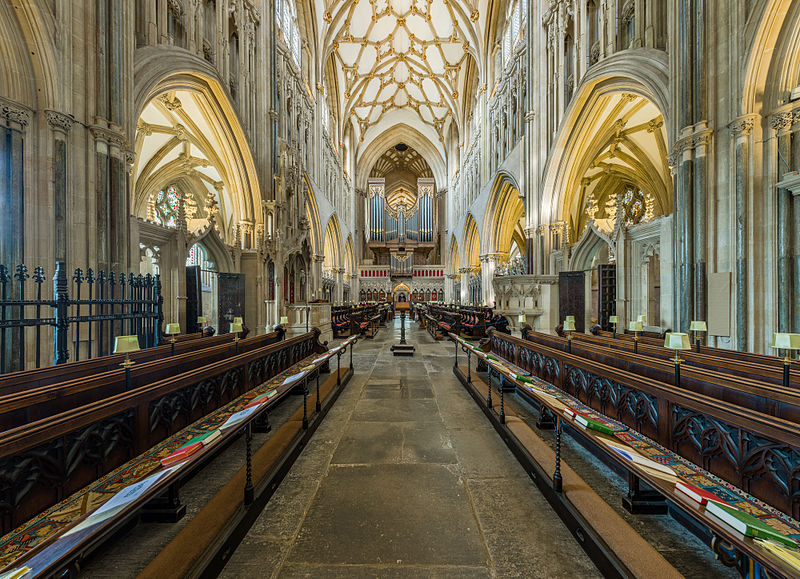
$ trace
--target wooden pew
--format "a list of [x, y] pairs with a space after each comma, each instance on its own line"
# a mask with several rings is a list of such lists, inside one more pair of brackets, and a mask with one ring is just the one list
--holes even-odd
[[[713, 357], [734, 359], [739, 362], [744, 363], [750, 363], [782, 368], [783, 366], [783, 358], [778, 356], [767, 355], [700, 345], [700, 354], [708, 355]], [[647, 338], [644, 343], [656, 347], [663, 346], [664, 340]], [[623, 341], [633, 341], [633, 335], [631, 334], [617, 332], [616, 339]], [[790, 366], [792, 372], [800, 372], [800, 360], [792, 359]], [[612, 332], [606, 332], [602, 331], [600, 335], [608, 338], [612, 338]], [[693, 342], [693, 349], [695, 348], [694, 341]]]
[[660, 382], [647, 377], [533, 342], [490, 331], [489, 349], [493, 352], [574, 396], [592, 408], [623, 423], [683, 457], [796, 519], [800, 518], [800, 429], [796, 423], [706, 395]]
[[[127, 383], [125, 370], [118, 366], [109, 371], [64, 382], [40, 387], [0, 397], [0, 432], [52, 416], [69, 409], [88, 404], [116, 395], [131, 389], [161, 380], [235, 355], [237, 347], [229, 333], [225, 342], [218, 342], [218, 345], [133, 365], [130, 371], [130, 384]], [[240, 340], [237, 350], [242, 353], [264, 347], [277, 341], [277, 332]]]
[[[38, 542], [31, 551], [19, 553], [12, 559], [5, 552], [6, 568], [0, 569], [1, 573], [25, 564], [39, 573], [62, 577], [59, 570], [74, 568], [74, 561], [82, 559], [99, 545], [116, 536], [116, 531], [133, 521], [149, 502], [163, 495], [176, 492], [177, 487], [196, 474], [212, 459], [245, 431], [249, 425], [254, 427], [302, 381], [286, 384], [283, 376], [266, 383], [252, 393], [241, 396], [228, 408], [212, 412], [200, 428], [195, 423], [161, 444], [170, 452], [190, 438], [216, 428], [207, 424], [214, 415], [226, 417], [234, 410], [239, 410], [257, 395], [275, 388], [276, 395], [258, 407], [255, 413], [234, 427], [223, 430], [220, 438], [170, 471], [158, 466], [151, 471], [152, 451], [135, 458], [123, 467], [128, 472], [141, 472], [131, 484], [150, 476], [161, 476], [156, 483], [121, 510], [109, 518], [94, 516], [98, 513], [94, 509], [63, 527], [58, 527]], [[188, 525], [209, 524], [221, 535], [225, 533], [231, 520], [239, 520], [235, 512], [221, 522], [217, 516], [213, 521], [203, 520], [203, 513], [216, 508], [221, 499], [226, 503], [226, 509], [246, 514], [248, 505], [242, 492], [245, 481], [238, 480], [242, 470], [252, 471], [254, 487], [262, 490], [254, 493], [254, 501], [266, 501], [286, 474], [287, 468], [272, 468], [277, 464], [291, 465], [336, 399], [353, 371], [342, 369], [321, 382], [320, 373], [328, 364], [329, 358], [342, 355], [345, 350], [337, 348], [338, 352], [330, 351], [311, 361], [307, 359], [289, 369], [296, 374], [301, 370], [307, 374], [309, 397], [303, 404], [250, 459], [250, 454], [238, 474]], [[224, 543], [209, 544], [216, 538], [205, 533], [207, 542], [198, 543], [195, 536], [190, 541], [194, 548], [203, 550], [205, 558], [217, 548], [224, 551]], [[316, 395], [321, 404], [314, 405], [313, 398], [315, 377], [317, 382]], [[74, 503], [83, 501], [80, 493], [70, 498]], [[197, 557], [190, 557], [189, 565], [196, 563]], [[234, 497], [227, 490], [235, 485]], [[307, 413], [309, 421], [301, 420]]]
[[[783, 364], [780, 358], [780, 366], [773, 363], [763, 363], [767, 360], [741, 360], [735, 357], [719, 356], [709, 353], [698, 353], [693, 349], [679, 352], [679, 356], [683, 365], [692, 366], [781, 385], [783, 381]], [[633, 343], [625, 340], [615, 340], [604, 336], [576, 333], [572, 339], [592, 343], [597, 345], [629, 352], [633, 352]], [[637, 348], [639, 354], [665, 360], [674, 358], [674, 351], [664, 348], [662, 343], [657, 346], [640, 343]], [[800, 392], [800, 371], [791, 369], [790, 374], [790, 384]]]
[[[703, 368], [687, 366], [681, 368], [681, 388], [696, 392], [746, 408], [751, 408], [765, 414], [800, 424], [800, 392], [782, 386], [713, 371]], [[665, 384], [674, 385], [674, 363], [668, 360], [661, 359], [619, 350], [614, 350], [585, 341], [572, 338], [572, 354], [590, 361], [616, 368], [652, 379]], [[553, 349], [567, 352], [567, 339], [534, 332], [526, 332], [527, 339]]]
[[[81, 361], [65, 363], [43, 368], [14, 372], [0, 376], [0, 396], [32, 388], [65, 381], [79, 377], [92, 375], [117, 368], [126, 357], [122, 354], [113, 354]], [[233, 338], [229, 335], [220, 335], [202, 338], [200, 333], [176, 336], [175, 350], [176, 354], [194, 351], [200, 348], [210, 347], [230, 341]], [[130, 359], [137, 363], [160, 359], [171, 354], [172, 348], [170, 342], [130, 354]]]
[[[674, 489], [675, 477], [667, 477], [623, 459], [605, 444], [605, 439], [619, 445], [624, 440], [577, 426], [565, 411], [568, 406], [581, 413], [586, 408], [578, 399], [541, 384], [521, 382], [502, 358], [497, 362], [489, 361], [495, 383], [501, 375], [506, 384], [511, 383], [522, 397], [540, 409], [542, 415], [557, 417], [563, 427], [586, 448], [635, 484], [641, 479], [672, 503], [673, 507], [683, 513], [683, 521], [691, 520], [713, 537], [712, 548], [720, 556], [718, 539], [729, 548], [737, 549], [736, 558], [722, 557], [724, 564], [730, 566], [747, 562], [749, 558], [756, 566], [755, 572], [767, 570], [770, 577], [793, 578], [795, 574], [790, 566], [753, 540], [745, 537], [706, 513], [704, 508]], [[578, 518], [583, 520], [577, 523], [583, 534], [590, 527], [602, 534], [603, 542], [598, 547], [603, 554], [608, 547], [628, 565], [638, 566], [637, 576], [655, 573], [660, 576], [662, 569], [641, 567], [641, 555], [630, 549], [630, 542], [641, 539], [636, 536], [621, 540], [615, 533], [625, 533], [624, 525], [616, 525], [614, 536], [604, 536], [600, 530], [608, 527], [608, 517], [614, 515], [602, 501], [591, 499], [592, 489], [579, 489], [582, 482], [563, 460], [559, 460], [558, 446], [560, 437], [556, 437], [555, 453], [510, 409], [503, 411], [502, 387], [499, 401], [488, 402], [489, 390], [478, 376], [469, 377], [460, 366], [454, 366], [454, 373], [482, 406], [498, 431], [568, 526], [575, 526], [576, 521], [562, 509], [564, 497], [579, 510]], [[797, 524], [787, 525], [782, 518], [773, 519], [776, 529], [795, 535], [799, 533]], [[555, 491], [555, 473], [559, 466], [564, 477], [563, 491]], [[698, 467], [692, 470], [676, 472], [681, 478], [686, 471], [708, 480], [711, 474]], [[485, 360], [487, 355], [461, 340], [461, 347]], [[590, 531], [583, 546], [594, 559], [598, 549], [592, 549], [592, 535]], [[746, 499], [758, 513], [768, 516], [772, 514], [756, 501]], [[648, 445], [655, 456], [662, 455], [663, 451], [652, 445]], [[601, 568], [608, 561], [601, 556], [597, 561]], [[634, 499], [630, 491], [625, 500]], [[557, 393], [562, 399], [553, 398]], [[639, 445], [633, 452], [643, 448]]]
[[318, 341], [319, 329], [311, 332], [235, 356], [150, 384], [13, 429], [0, 434], [0, 478], [3, 482], [3, 501], [0, 505], [1, 532], [6, 533], [20, 523], [39, 513], [174, 433], [311, 354], [327, 351]]

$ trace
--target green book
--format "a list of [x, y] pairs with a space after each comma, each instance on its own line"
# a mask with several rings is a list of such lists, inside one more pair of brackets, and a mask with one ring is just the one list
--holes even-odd
[[221, 432], [218, 430], [214, 430], [194, 437], [185, 443], [179, 448], [183, 448], [199, 442], [202, 442], [204, 446], [211, 443], [217, 438], [221, 436]]
[[586, 428], [607, 434], [613, 435], [617, 432], [614, 429], [603, 423], [592, 419], [577, 413], [574, 420]]
[[517, 374], [516, 376], [516, 380], [517, 380], [524, 383], [535, 384], [535, 382], [531, 379], [527, 377]]
[[497, 358], [489, 354], [487, 354], [487, 358], [496, 362], [500, 362], [501, 361]]
[[728, 525], [746, 536], [770, 540], [796, 549], [798, 546], [797, 542], [781, 533], [760, 519], [746, 512], [731, 506], [719, 503], [713, 501], [709, 501], [706, 507], [706, 511], [710, 513]]

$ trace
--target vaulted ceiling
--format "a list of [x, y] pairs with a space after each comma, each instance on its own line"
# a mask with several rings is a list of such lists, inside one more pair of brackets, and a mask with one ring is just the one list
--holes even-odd
[[444, 136], [450, 123], [459, 120], [459, 94], [464, 64], [478, 53], [478, 37], [479, 11], [466, 0], [337, 0], [324, 14], [329, 25], [327, 37], [337, 76], [339, 103], [345, 121], [352, 120], [360, 143], [366, 145], [383, 132], [401, 124], [413, 126], [437, 147], [443, 149]]

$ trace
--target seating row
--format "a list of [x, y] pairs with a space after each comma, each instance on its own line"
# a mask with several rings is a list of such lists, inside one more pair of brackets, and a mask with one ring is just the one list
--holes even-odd
[[[770, 507], [745, 491], [755, 489], [733, 485], [686, 458], [682, 443], [672, 450], [642, 434], [631, 419], [637, 409], [636, 401], [629, 398], [633, 392], [648, 394], [645, 381], [618, 373], [612, 378], [605, 378], [605, 385], [612, 391], [627, 388], [629, 411], [615, 418], [599, 412], [596, 407], [596, 398], [546, 382], [539, 376], [549, 365], [551, 374], [562, 376], [579, 367], [573, 355], [557, 353], [551, 357], [539, 346], [493, 333], [491, 341], [494, 354], [489, 354], [453, 334], [450, 336], [460, 348], [487, 363], [489, 371], [488, 406], [499, 410], [499, 414], [492, 412], [496, 425], [510, 445], [521, 449], [517, 454], [523, 462], [544, 454], [529, 444], [536, 435], [526, 434], [514, 417], [509, 420], [503, 401], [505, 388], [499, 387], [499, 400], [492, 401], [491, 376], [514, 389], [540, 409], [543, 419], [553, 418], [557, 430], [555, 464], [545, 465], [550, 486], [560, 486], [562, 468], [568, 476], [575, 475], [560, 461], [559, 448], [562, 425], [606, 461], [629, 473], [629, 480], [638, 486], [641, 479], [702, 528], [708, 529], [714, 538], [712, 545], [721, 560], [751, 577], [795, 577], [800, 570], [795, 564], [800, 538], [800, 522], [787, 514], [787, 509]], [[686, 488], [697, 488], [728, 503], [739, 512], [755, 514], [783, 542], [783, 552], [771, 542], [746, 537], [712, 514], [694, 498], [676, 489], [679, 482]], [[679, 402], [694, 411], [700, 403], [710, 411], [704, 420], [720, 425], [737, 411], [704, 397], [688, 396]], [[638, 566], [642, 555], [630, 551], [628, 542], [620, 542], [616, 536], [601, 536], [595, 547], [619, 545], [621, 557]], [[739, 428], [760, 436], [767, 436], [768, 417], [750, 416], [749, 425], [740, 420]], [[556, 501], [585, 502], [586, 493], [574, 493], [574, 482], [548, 497]], [[665, 392], [656, 401], [657, 409], [676, 410], [678, 400], [669, 400], [670, 393]], [[592, 515], [599, 508], [594, 505], [580, 517], [607, 528], [607, 522]], [[467, 387], [474, 379], [456, 364], [453, 370]], [[759, 480], [758, 468], [750, 468], [744, 476]], [[594, 370], [594, 376], [602, 382], [601, 374], [609, 370], [601, 367]], [[501, 349], [499, 342], [508, 340], [514, 349]], [[578, 529], [577, 535], [593, 537], [586, 529]], [[711, 443], [699, 429], [691, 433]], [[721, 453], [746, 449], [719, 448]], [[647, 573], [660, 576], [661, 570], [653, 568]], [[686, 423], [672, 425], [680, 431], [686, 428]], [[589, 552], [590, 539], [583, 543]], [[796, 445], [797, 441], [790, 439], [787, 443]]]
[[55, 504], [212, 411], [222, 406], [313, 353], [322, 353], [327, 349], [318, 341], [319, 329], [281, 342], [263, 346], [148, 383], [120, 393], [11, 429], [0, 434], [0, 522], [3, 534]]
[[[88, 552], [113, 535], [119, 528], [163, 494], [178, 496], [176, 488], [243, 432], [248, 436], [246, 463], [226, 488], [236, 486], [237, 496], [223, 496], [230, 513], [223, 521], [242, 524], [248, 507], [254, 501], [266, 501], [285, 473], [286, 468], [277, 468], [279, 464], [291, 464], [335, 397], [327, 395], [348, 379], [353, 369], [341, 369], [341, 356], [356, 339], [352, 338], [345, 343], [325, 353], [312, 353], [282, 372], [190, 425], [123, 465], [107, 476], [77, 493], [36, 520], [5, 537], [0, 545], [0, 572], [23, 566], [30, 567], [32, 576], [61, 575], [64, 569], [72, 569]], [[253, 428], [298, 385], [303, 389], [303, 405], [251, 459], [249, 438]], [[226, 531], [202, 520], [203, 509], [190, 524], [205, 525], [201, 533], [195, 531], [189, 542], [201, 551], [184, 562], [189, 567], [200, 564], [209, 565], [217, 548], [199, 538], [204, 534], [221, 549], [226, 544], [213, 534]], [[338, 370], [320, 385], [320, 374], [333, 356], [337, 357]], [[201, 447], [175, 464], [165, 464], [166, 457], [190, 447]], [[306, 406], [315, 397], [316, 401], [312, 410]], [[185, 574], [173, 568], [169, 574]], [[271, 457], [264, 462], [262, 455]], [[45, 520], [49, 525], [42, 531]]]

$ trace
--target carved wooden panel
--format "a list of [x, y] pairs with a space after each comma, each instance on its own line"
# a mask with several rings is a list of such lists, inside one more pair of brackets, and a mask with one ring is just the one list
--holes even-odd
[[585, 332], [585, 287], [584, 272], [580, 271], [574, 272], [559, 272], [559, 324], [565, 320], [566, 316], [571, 315], [575, 317], [575, 327], [577, 332]]
[[220, 333], [228, 333], [230, 330], [230, 325], [235, 317], [244, 317], [245, 295], [245, 279], [244, 274], [232, 273], [220, 273], [218, 276], [218, 320]]
[[598, 322], [604, 331], [612, 331], [612, 324], [608, 321], [610, 316], [616, 315], [616, 264], [602, 264], [598, 266], [598, 289], [599, 293], [598, 298]]
[[200, 330], [197, 320], [199, 316], [204, 315], [202, 312], [202, 292], [199, 266], [186, 266], [186, 283], [187, 299], [186, 310], [187, 320], [186, 318], [187, 331], [191, 332]]

